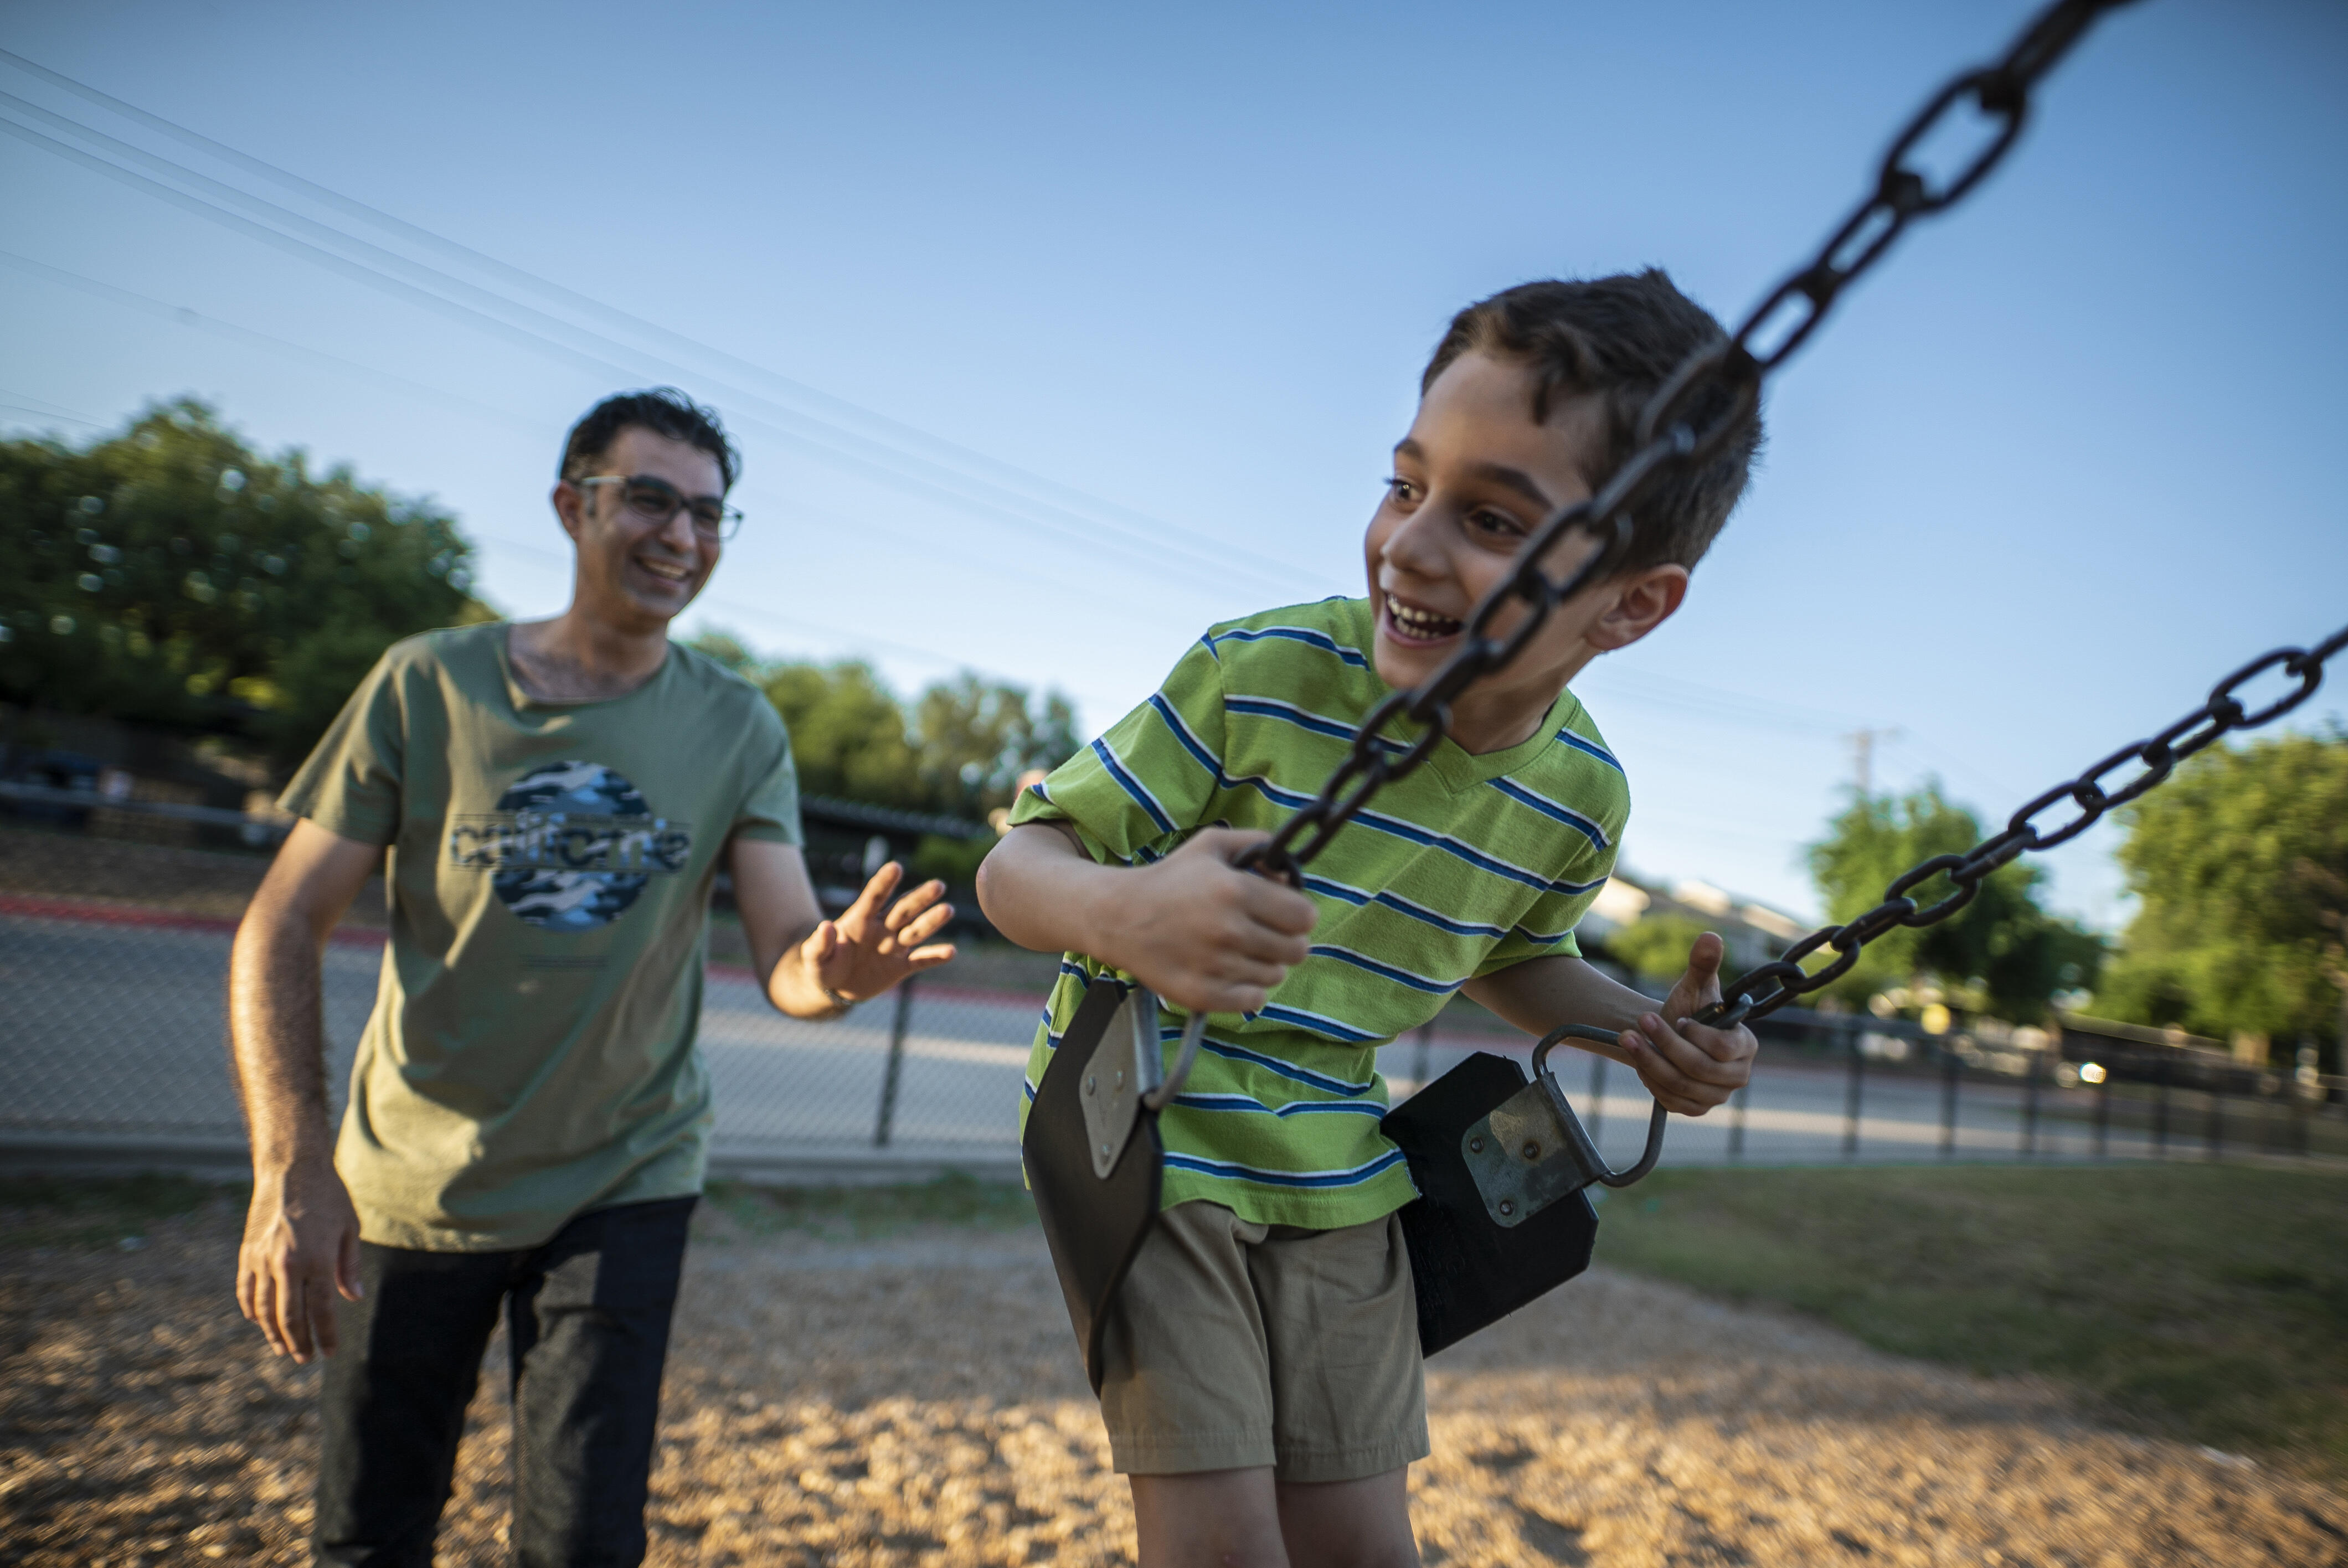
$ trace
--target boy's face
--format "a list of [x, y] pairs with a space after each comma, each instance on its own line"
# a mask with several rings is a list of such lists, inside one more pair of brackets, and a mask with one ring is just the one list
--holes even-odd
[[[1448, 365], [1425, 394], [1408, 435], [1395, 448], [1393, 478], [1366, 533], [1365, 551], [1370, 596], [1378, 620], [1374, 658], [1379, 676], [1396, 690], [1418, 685], [1457, 651], [1471, 609], [1508, 573], [1522, 543], [1552, 512], [1592, 494], [1591, 469], [1602, 457], [1601, 412], [1589, 397], [1553, 402], [1545, 424], [1531, 418], [1533, 382], [1524, 367], [1472, 352]], [[1611, 603], [1610, 585], [1598, 586], [1556, 607], [1531, 643], [1503, 671], [1487, 676], [1454, 704], [1453, 737], [1474, 752], [1524, 740], [1575, 671], [1596, 652], [1588, 637]], [[1545, 568], [1553, 579], [1565, 574], [1591, 545], [1570, 540], [1550, 554]], [[1522, 621], [1524, 607], [1512, 602], [1490, 629], [1503, 638]]]

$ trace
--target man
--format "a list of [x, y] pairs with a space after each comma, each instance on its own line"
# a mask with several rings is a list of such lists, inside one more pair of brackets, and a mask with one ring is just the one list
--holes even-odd
[[[661, 1375], [688, 1221], [705, 1171], [712, 1090], [695, 1042], [709, 890], [721, 862], [730, 869], [746, 937], [772, 1005], [797, 1019], [829, 1019], [953, 954], [929, 941], [953, 914], [933, 882], [889, 905], [901, 868], [885, 866], [838, 921], [822, 919], [801, 851], [795, 775], [783, 724], [755, 688], [665, 636], [711, 575], [739, 515], [726, 504], [738, 460], [713, 415], [667, 388], [606, 399], [570, 432], [551, 503], [576, 551], [573, 600], [557, 619], [427, 632], [389, 649], [283, 795], [297, 822], [240, 927], [230, 971], [231, 1047], [251, 1133], [255, 1183], [238, 1270], [238, 1303], [283, 1355], [327, 1355], [314, 1543], [324, 1563], [428, 1565], [466, 1409], [501, 1304], [509, 1319], [517, 1478], [511, 1542], [523, 1564], [637, 1563]], [[376, 1006], [360, 1042], [339, 1140], [327, 1136], [319, 998], [321, 943], [378, 862], [384, 862], [392, 929]]]

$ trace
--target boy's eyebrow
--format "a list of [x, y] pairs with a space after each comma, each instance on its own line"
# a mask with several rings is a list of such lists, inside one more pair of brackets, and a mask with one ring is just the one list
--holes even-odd
[[[1497, 463], [1478, 462], [1469, 466], [1470, 477], [1517, 492], [1540, 509], [1544, 515], [1556, 509], [1556, 505], [1531, 477], [1521, 470]], [[1406, 437], [1393, 448], [1395, 456], [1423, 462], [1426, 459], [1424, 450], [1413, 438]]]

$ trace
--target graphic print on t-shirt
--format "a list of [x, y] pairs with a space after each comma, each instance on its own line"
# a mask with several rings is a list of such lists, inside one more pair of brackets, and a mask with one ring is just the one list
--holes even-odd
[[572, 760], [535, 767], [503, 791], [496, 813], [458, 816], [450, 828], [449, 851], [453, 865], [492, 871], [492, 888], [504, 906], [525, 923], [572, 932], [589, 929], [614, 920], [634, 903], [653, 875], [675, 875], [685, 869], [691, 850], [690, 825], [657, 817], [633, 783], [599, 763]]

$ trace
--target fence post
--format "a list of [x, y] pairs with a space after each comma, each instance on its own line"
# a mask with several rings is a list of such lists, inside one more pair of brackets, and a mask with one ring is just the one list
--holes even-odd
[[1863, 1084], [1863, 1054], [1860, 1048], [1860, 1031], [1854, 1022], [1845, 1026], [1842, 1031], [1848, 1047], [1849, 1062], [1847, 1088], [1843, 1154], [1846, 1159], [1856, 1159], [1859, 1147]]
[[1941, 1154], [1943, 1159], [1952, 1159], [1955, 1153], [1958, 1114], [1958, 1101], [1962, 1063], [1953, 1050], [1936, 1044], [1935, 1049], [1940, 1051], [1942, 1070], [1941, 1122], [1942, 1126]]
[[2223, 1134], [2223, 1098], [2227, 1078], [2222, 1069], [2213, 1074], [2205, 1071], [2205, 1080], [2210, 1086], [2205, 1089], [2207, 1102], [2205, 1123], [2205, 1155], [2213, 1162], [2222, 1156]]
[[2103, 1068], [2104, 1076], [2097, 1084], [2094, 1123], [2095, 1154], [2099, 1158], [2108, 1157], [2108, 1138], [2113, 1082], [2116, 1075], [2111, 1067], [2106, 1066]]
[[1603, 1088], [1607, 1058], [1592, 1053], [1591, 1057], [1589, 1095], [1590, 1112], [1588, 1132], [1592, 1147], [1598, 1146], [1602, 1133], [1603, 1115]]
[[2040, 1073], [2041, 1062], [2037, 1053], [2032, 1052], [2028, 1057], [2025, 1076], [2024, 1116], [2021, 1135], [2021, 1156], [2024, 1159], [2035, 1158], [2035, 1143], [2039, 1113]]
[[1746, 1108], [1752, 1084], [1748, 1082], [1737, 1090], [1733, 1097], [1726, 1157], [1728, 1162], [1733, 1163], [1741, 1161], [1745, 1141]]
[[891, 1140], [900, 1084], [904, 1047], [917, 978], [910, 976], [897, 987], [889, 1049], [874, 1137], [875, 1147], [886, 1147]]
[[2157, 1155], [2165, 1155], [2168, 1124], [2169, 1093], [2171, 1067], [2169, 1056], [2164, 1051], [2154, 1058], [2157, 1064], [2154, 1113], [2154, 1150]]

